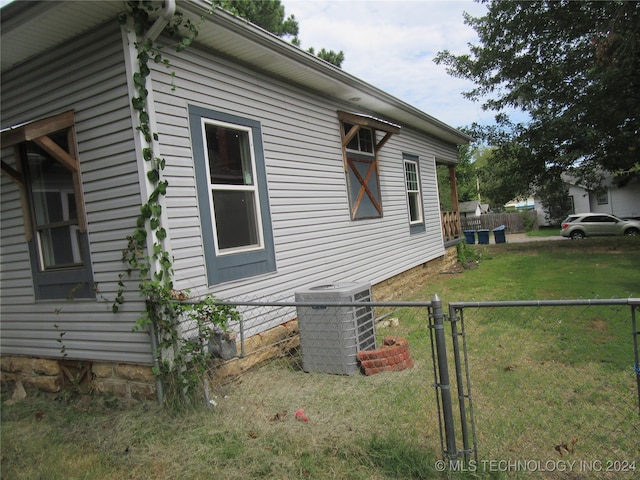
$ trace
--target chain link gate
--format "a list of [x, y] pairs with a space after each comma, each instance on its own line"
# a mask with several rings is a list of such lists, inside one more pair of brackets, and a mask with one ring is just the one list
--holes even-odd
[[[438, 391], [438, 409], [443, 457], [449, 461], [449, 468], [455, 471], [468, 471], [465, 466], [471, 465], [473, 472], [543, 471], [552, 467], [604, 475], [627, 475], [632, 479], [640, 467], [640, 444], [636, 435], [640, 424], [640, 388], [639, 331], [636, 317], [640, 307], [640, 299], [479, 302], [451, 302], [446, 314], [437, 295], [432, 301], [433, 309], [429, 324], [432, 334], [435, 386]], [[522, 399], [521, 405], [505, 401], [502, 409], [516, 408], [505, 415], [527, 418], [527, 401], [531, 402], [535, 417], [530, 419], [530, 433], [507, 431], [503, 443], [507, 452], [515, 457], [502, 463], [491, 458], [478, 459], [478, 431], [486, 438], [487, 413], [481, 412], [482, 420], [477, 421], [477, 397], [494, 398], [482, 389], [505, 388], [495, 381], [512, 373], [517, 377], [533, 376], [532, 371], [537, 375], [547, 372], [549, 378], [542, 384], [544, 392], [528, 391], [526, 382], [514, 382], [520, 390], [513, 395]], [[526, 352], [520, 359], [522, 365], [510, 364], [499, 356], [502, 345], [498, 344], [489, 349], [497, 354], [493, 365], [485, 360], [484, 366], [468, 352], [484, 329], [498, 329], [510, 323], [517, 323], [531, 329], [539, 329], [553, 338], [566, 336], [559, 341], [565, 349], [557, 359], [552, 351], [546, 360], [541, 352]], [[577, 319], [589, 338], [595, 338], [593, 350], [584, 351], [570, 347], [584, 333], [576, 329], [567, 332], [562, 323], [571, 324], [571, 319]], [[515, 458], [527, 450], [509, 445], [519, 443], [527, 435], [537, 438], [526, 442], [534, 447], [530, 452], [546, 451], [553, 455], [546, 460], [535, 458]], [[593, 363], [606, 365], [604, 377], [591, 378], [579, 366]], [[624, 344], [615, 344], [615, 338], [608, 338], [605, 327], [608, 321], [614, 325]], [[444, 343], [444, 325], [447, 321], [450, 325], [452, 352], [447, 352]], [[609, 368], [610, 356], [624, 363], [621, 373]], [[629, 396], [637, 398], [638, 410], [629, 408]], [[457, 393], [459, 416], [454, 413], [453, 390]], [[493, 378], [481, 377], [486, 370], [492, 371]], [[495, 406], [482, 405], [485, 410], [499, 411]], [[449, 361], [453, 366], [453, 378], [449, 378]], [[488, 455], [504, 455], [504, 451], [495, 450]], [[494, 365], [504, 360], [507, 364], [500, 365], [501, 372]], [[474, 395], [471, 394], [471, 383], [475, 376]], [[505, 399], [513, 394], [505, 389]], [[615, 398], [617, 402], [608, 402], [609, 397]], [[604, 345], [602, 352], [598, 351], [598, 345]], [[544, 402], [554, 407], [546, 409]], [[582, 412], [586, 405], [590, 413]], [[598, 420], [589, 420], [589, 414]], [[558, 415], [556, 409], [566, 413]], [[537, 357], [533, 361], [527, 355]]]
[[[623, 467], [623, 461], [640, 463], [640, 444], [636, 435], [640, 428], [640, 370], [637, 313], [640, 309], [640, 299], [482, 302], [452, 302], [445, 306], [437, 295], [429, 302], [329, 302], [296, 302], [288, 298], [249, 300], [234, 299], [222, 304], [236, 305], [245, 320], [236, 326], [239, 340], [237, 361], [254, 356], [265, 366], [268, 352], [274, 376], [256, 375], [243, 385], [254, 384], [247, 397], [274, 391], [261, 407], [277, 410], [284, 399], [293, 396], [292, 404], [305, 401], [284, 383], [281, 389], [273, 389], [283, 376], [294, 384], [306, 381], [295, 373], [305, 369], [303, 352], [284, 320], [296, 318], [301, 313], [341, 315], [352, 309], [375, 310], [376, 323], [388, 317], [400, 317], [402, 331], [410, 336], [411, 354], [428, 375], [432, 374], [433, 382], [418, 373], [389, 378], [387, 383], [407, 382], [417, 389], [431, 382], [435, 392], [437, 422], [425, 423], [435, 444], [439, 438], [442, 458], [460, 472], [470, 465], [492, 472], [493, 464], [485, 463], [500, 458], [522, 459], [531, 456], [581, 461], [581, 471], [606, 467]], [[315, 399], [333, 398], [339, 404], [350, 402], [349, 395], [336, 395], [336, 386], [357, 396], [357, 388], [371, 389], [376, 383], [354, 379], [348, 382], [337, 381], [331, 376], [314, 376]], [[226, 370], [228, 382], [233, 382], [249, 371], [222, 360], [211, 368]], [[343, 420], [339, 413], [317, 407], [328, 420], [337, 423]], [[580, 349], [575, 346], [594, 340], [593, 348]], [[549, 341], [549, 345], [536, 343], [536, 334]], [[504, 358], [502, 351], [516, 352], [516, 358]], [[324, 368], [330, 363], [326, 358], [314, 363]], [[283, 412], [278, 411], [267, 418], [282, 418]], [[606, 330], [608, 323], [614, 327], [615, 336]], [[276, 327], [271, 333], [259, 333], [268, 327]], [[412, 330], [402, 330], [404, 320]], [[554, 341], [561, 346], [553, 351]], [[482, 341], [495, 344], [479, 346]]]

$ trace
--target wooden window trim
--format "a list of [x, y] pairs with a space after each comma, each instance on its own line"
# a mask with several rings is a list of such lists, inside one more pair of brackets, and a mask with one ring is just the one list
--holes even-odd
[[[381, 149], [392, 136], [400, 133], [400, 127], [389, 122], [369, 116], [341, 111], [337, 111], [338, 115], [345, 174], [347, 178], [347, 187], [349, 191], [351, 220], [358, 220], [372, 218], [379, 218], [383, 217], [383, 211], [381, 199], [376, 197], [368, 186], [369, 181], [375, 171], [378, 195], [381, 195], [379, 178], [380, 178], [378, 154]], [[363, 127], [372, 129], [373, 138], [373, 153], [361, 151], [357, 152], [347, 150], [347, 146]], [[357, 216], [364, 196], [368, 197], [378, 214], [377, 216]], [[370, 164], [364, 177], [360, 173], [356, 167], [354, 162], [365, 162], [365, 157]], [[352, 172], [359, 184], [353, 185], [349, 178]], [[378, 142], [376, 132], [379, 131], [384, 132], [382, 137]], [[352, 125], [349, 131], [345, 132], [344, 123]], [[353, 200], [353, 190], [357, 188], [358, 192]]]
[[[31, 241], [32, 233], [31, 225], [32, 221], [26, 198], [26, 188], [24, 178], [20, 169], [20, 160], [19, 145], [30, 141], [42, 148], [72, 173], [75, 194], [78, 201], [76, 206], [78, 211], [78, 227], [81, 233], [86, 233], [87, 229], [86, 214], [82, 194], [78, 154], [76, 144], [74, 111], [68, 111], [61, 114], [51, 117], [10, 127], [2, 131], [1, 140], [3, 147], [14, 147], [16, 162], [16, 168], [12, 167], [5, 162], [1, 161], [1, 172], [19, 186], [25, 226], [25, 233], [27, 240]], [[67, 142], [69, 146], [68, 153], [49, 138], [49, 135], [65, 130], [67, 134]]]

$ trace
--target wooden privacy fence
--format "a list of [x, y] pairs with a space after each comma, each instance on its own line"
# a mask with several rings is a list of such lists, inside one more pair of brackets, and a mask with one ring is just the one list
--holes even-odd
[[[526, 231], [525, 224], [533, 224], [532, 229], [538, 229], [536, 211], [529, 211], [531, 212], [495, 214], [485, 214], [480, 216], [468, 217], [463, 217], [460, 219], [463, 232], [464, 230], [480, 230], [485, 229], [492, 230], [498, 226], [505, 225], [507, 233], [521, 233]], [[527, 221], [524, 220], [528, 216]]]

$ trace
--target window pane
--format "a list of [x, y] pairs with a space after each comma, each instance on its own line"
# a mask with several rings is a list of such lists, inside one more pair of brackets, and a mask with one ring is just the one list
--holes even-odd
[[[346, 146], [347, 149], [369, 153], [373, 153], [373, 130], [367, 127], [360, 127], [357, 133]], [[343, 125], [344, 134], [346, 135], [354, 125], [344, 122]]]
[[[82, 265], [83, 261], [80, 245], [77, 212], [73, 177], [71, 172], [34, 143], [28, 142], [26, 146], [27, 168], [33, 214], [37, 236], [37, 244], [40, 268], [44, 270], [62, 267]], [[61, 147], [66, 149], [66, 134], [58, 134], [48, 136]]]
[[253, 179], [248, 132], [221, 126], [207, 124], [205, 128], [211, 178], [211, 184], [238, 185], [253, 185]]
[[419, 201], [419, 197], [417, 193], [410, 193], [408, 196], [409, 203], [410, 219], [412, 222], [421, 220], [421, 214]]
[[364, 152], [373, 153], [373, 139], [372, 130], [369, 128], [361, 127], [358, 133], [360, 145], [360, 150]]
[[[353, 150], [357, 150], [359, 149], [358, 142], [358, 135], [356, 134], [350, 141], [346, 146], [347, 149]], [[345, 122], [343, 125], [344, 133], [346, 136], [353, 126], [353, 125]]]
[[45, 229], [38, 232], [38, 239], [40, 252], [44, 269], [82, 264], [82, 259], [79, 235], [79, 230], [75, 225]]
[[247, 246], [259, 245], [258, 224], [256, 213], [254, 191], [228, 191], [214, 190], [213, 192], [215, 218], [218, 248], [222, 250]]
[[77, 213], [75, 201], [74, 187], [72, 174], [58, 162], [47, 156], [42, 155], [31, 148], [28, 154], [29, 172], [36, 225], [41, 226], [56, 222], [73, 220], [77, 222]]
[[405, 161], [406, 182], [408, 191], [417, 191], [418, 189], [417, 167], [414, 163], [406, 162]]
[[405, 160], [404, 164], [405, 172], [405, 177], [410, 219], [410, 223], [420, 223], [422, 219], [421, 197], [420, 192], [418, 173], [418, 167], [416, 162]]

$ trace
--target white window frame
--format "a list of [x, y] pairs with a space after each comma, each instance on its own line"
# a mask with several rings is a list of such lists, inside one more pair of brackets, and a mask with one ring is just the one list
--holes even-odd
[[[365, 126], [361, 126], [358, 131], [355, 135], [353, 141], [355, 138], [357, 145], [357, 149], [349, 148], [348, 145], [345, 148], [346, 151], [351, 152], [355, 152], [373, 157], [375, 157], [376, 135], [374, 129]], [[365, 131], [364, 130], [368, 131], [371, 139], [371, 150], [369, 151], [362, 148], [361, 132]], [[351, 124], [347, 122], [344, 122], [342, 128], [348, 130], [346, 127], [348, 124], [352, 129], [355, 125]]]
[[[419, 166], [417, 161], [404, 158], [403, 165], [405, 181], [405, 186], [407, 194], [407, 206], [410, 225], [416, 225], [424, 223], [424, 215], [422, 205], [422, 196], [419, 171]], [[415, 198], [416, 204], [418, 208], [419, 218], [414, 221], [411, 217], [411, 205], [410, 198], [413, 194]], [[407, 168], [408, 165], [413, 165], [414, 169], [416, 189], [412, 189], [409, 185], [410, 181]]]
[[[264, 250], [264, 234], [261, 220], [262, 216], [260, 208], [259, 191], [256, 175], [255, 151], [252, 136], [252, 128], [231, 123], [224, 122], [207, 118], [201, 118], [201, 126], [204, 144], [205, 165], [207, 176], [207, 182], [209, 198], [209, 204], [212, 217], [212, 234], [213, 234], [216, 256], [222, 256], [255, 251]], [[215, 184], [211, 182], [211, 175], [206, 136], [206, 125], [211, 125], [245, 132], [249, 145], [249, 149], [251, 164], [252, 185], [245, 185]], [[253, 194], [256, 228], [259, 243], [240, 247], [221, 249], [219, 246], [213, 192], [214, 190], [221, 191], [235, 191], [252, 192]]]

